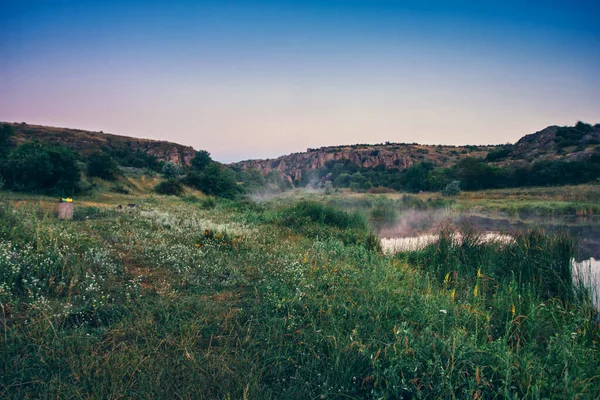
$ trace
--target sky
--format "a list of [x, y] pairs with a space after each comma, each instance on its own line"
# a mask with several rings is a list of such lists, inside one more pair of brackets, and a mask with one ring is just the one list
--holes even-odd
[[363, 143], [402, 142], [432, 144], [494, 144], [511, 142], [550, 125], [573, 125], [578, 121], [600, 123], [600, 0], [573, 0], [386, 0], [218, 1], [0, 0], [0, 120], [89, 130], [177, 142], [209, 151], [216, 160], [226, 162], [255, 158], [271, 158], [322, 146]]

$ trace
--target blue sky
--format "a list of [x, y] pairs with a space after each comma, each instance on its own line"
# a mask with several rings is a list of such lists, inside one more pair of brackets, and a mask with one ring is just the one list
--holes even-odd
[[474, 144], [514, 142], [521, 136], [554, 124], [573, 124], [578, 120], [600, 123], [600, 30], [598, 1], [492, 1], [394, 1], [390, 0], [258, 1], [66, 1], [0, 0], [0, 120], [86, 129], [179, 142], [208, 150], [220, 162], [269, 157], [326, 145], [395, 141], [440, 144]]

